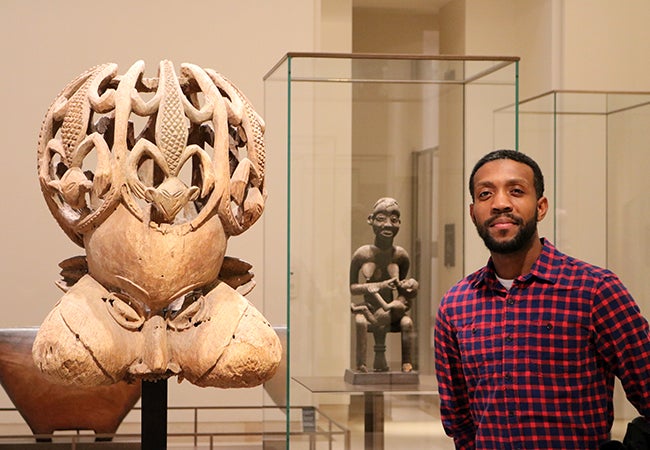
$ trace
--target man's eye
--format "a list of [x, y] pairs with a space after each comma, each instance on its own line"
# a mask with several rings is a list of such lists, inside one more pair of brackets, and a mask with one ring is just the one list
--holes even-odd
[[480, 199], [484, 199], [489, 197], [490, 193], [489, 191], [482, 191], [478, 193], [477, 197]]

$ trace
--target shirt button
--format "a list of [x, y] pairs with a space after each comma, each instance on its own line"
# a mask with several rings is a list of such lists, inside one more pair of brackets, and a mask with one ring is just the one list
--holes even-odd
[[515, 302], [514, 299], [508, 299], [507, 301], [508, 305], [514, 305]]
[[511, 343], [513, 341], [513, 337], [511, 335], [507, 335], [509, 336], [506, 336], [506, 342]]

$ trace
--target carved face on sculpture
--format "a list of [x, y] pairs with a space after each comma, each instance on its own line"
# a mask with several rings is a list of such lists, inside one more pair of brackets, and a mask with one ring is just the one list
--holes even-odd
[[375, 204], [372, 212], [368, 218], [368, 222], [372, 227], [375, 234], [378, 239], [391, 240], [396, 236], [399, 230], [401, 223], [400, 215], [401, 215], [399, 206], [396, 200], [392, 198], [384, 197], [386, 198], [380, 198]]
[[[97, 371], [110, 373], [107, 378], [186, 376], [190, 369], [169, 358], [170, 345], [164, 335], [146, 335], [149, 324], [162, 321], [166, 330], [184, 330], [178, 316], [191, 321], [208, 313], [214, 305], [204, 305], [226, 277], [234, 288], [253, 277], [247, 272], [250, 267], [229, 258], [223, 271], [227, 239], [248, 229], [261, 216], [266, 195], [265, 182], [264, 123], [242, 93], [229, 81], [215, 71], [184, 63], [178, 76], [169, 60], [160, 63], [157, 77], [145, 78], [143, 61], [132, 65], [124, 75], [117, 75], [117, 64], [105, 64], [89, 69], [64, 88], [47, 112], [38, 141], [38, 170], [41, 187], [49, 209], [65, 233], [86, 251], [86, 258], [76, 258], [62, 264], [64, 300], [74, 299], [94, 311], [107, 309], [104, 319], [124, 330], [145, 334], [142, 355], [133, 354], [134, 361], [122, 361], [113, 372], [102, 365]], [[44, 334], [65, 332], [47, 318], [36, 346], [47, 343], [56, 338]], [[75, 323], [73, 310], [63, 300], [58, 312], [67, 311], [66, 324]], [[89, 341], [83, 344], [95, 351]], [[190, 344], [175, 345], [190, 349]]]

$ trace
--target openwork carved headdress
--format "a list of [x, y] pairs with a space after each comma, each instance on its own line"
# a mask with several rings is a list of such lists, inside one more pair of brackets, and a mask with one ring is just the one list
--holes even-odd
[[[63, 381], [98, 385], [136, 377], [156, 379], [178, 374], [196, 384], [228, 387], [258, 384], [272, 375], [280, 360], [279, 340], [262, 316], [235, 289], [251, 280], [250, 265], [225, 256], [227, 238], [247, 230], [262, 214], [265, 198], [264, 122], [236, 86], [215, 71], [183, 63], [178, 77], [171, 62], [161, 61], [157, 78], [144, 78], [144, 62], [136, 62], [124, 75], [117, 75], [116, 64], [104, 64], [88, 70], [71, 82], [58, 96], [45, 116], [38, 143], [38, 174], [48, 208], [66, 234], [86, 251], [86, 256], [63, 261], [60, 285], [66, 294], [44, 322], [34, 345], [34, 359], [44, 372]], [[249, 365], [239, 375], [231, 373], [236, 358]]]
[[[176, 76], [172, 62], [160, 62], [159, 78], [143, 78], [144, 62], [138, 61], [122, 76], [117, 76], [117, 64], [106, 64], [92, 68], [70, 83], [57, 98], [46, 115], [39, 141], [39, 176], [48, 206], [64, 230], [76, 243], [83, 245], [83, 235], [104, 220], [121, 200], [138, 220], [152, 219], [158, 223], [178, 224], [189, 223], [185, 228], [197, 228], [217, 210], [229, 235], [235, 235], [244, 231], [261, 216], [264, 202], [264, 123], [241, 92], [221, 75], [210, 69], [203, 69], [191, 64], [182, 64], [180, 77]], [[192, 187], [182, 186], [179, 177], [180, 171], [191, 162]], [[96, 153], [96, 164], [92, 171], [84, 173], [83, 166], [93, 149]], [[146, 123], [135, 137], [134, 115], [146, 119]], [[154, 206], [155, 215], [148, 217], [144, 208], [137, 204], [142, 200]], [[145, 161], [154, 163], [147, 174], [139, 174]], [[148, 101], [142, 97], [147, 93], [155, 94]]]

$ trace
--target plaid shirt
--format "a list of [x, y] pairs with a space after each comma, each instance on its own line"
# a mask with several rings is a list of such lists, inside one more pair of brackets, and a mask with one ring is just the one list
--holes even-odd
[[650, 340], [648, 324], [630, 294], [613, 273], [562, 254], [543, 239], [542, 253], [528, 274], [518, 277], [509, 292], [497, 281], [492, 261], [454, 286], [444, 297], [439, 309], [435, 327], [436, 371], [439, 385], [441, 418], [446, 431], [454, 439], [457, 449], [595, 449], [609, 438], [613, 417], [612, 399], [615, 375], [621, 379], [628, 398], [645, 417], [650, 417]]

